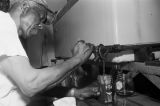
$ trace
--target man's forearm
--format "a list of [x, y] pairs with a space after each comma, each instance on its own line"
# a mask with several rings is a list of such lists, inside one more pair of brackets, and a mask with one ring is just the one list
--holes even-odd
[[20, 56], [15, 56], [5, 59], [1, 64], [2, 68], [5, 72], [4, 73], [11, 79], [12, 79], [25, 95], [30, 97], [43, 90], [47, 88], [52, 85], [55, 86], [55, 83], [61, 79], [62, 79], [62, 77], [69, 73], [71, 73], [73, 69], [76, 69], [81, 63], [81, 62], [80, 58], [73, 58], [69, 59], [66, 61], [60, 64], [55, 66], [42, 69], [36, 69], [31, 66], [28, 59], [24, 57]]
[[58, 65], [52, 67], [46, 68], [41, 70], [38, 76], [35, 81], [36, 85], [38, 85], [38, 89], [39, 87], [38, 91], [40, 91], [44, 89], [44, 88], [48, 88], [53, 87], [56, 85], [58, 84], [56, 83], [60, 83], [59, 81], [65, 76], [68, 74], [70, 74], [74, 69], [78, 68], [81, 62], [80, 58], [72, 58]]

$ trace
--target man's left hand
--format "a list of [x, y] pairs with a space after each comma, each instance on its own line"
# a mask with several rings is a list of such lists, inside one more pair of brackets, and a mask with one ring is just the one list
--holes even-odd
[[79, 100], [83, 100], [88, 97], [94, 96], [98, 96], [100, 93], [98, 89], [98, 87], [84, 87], [86, 88], [79, 89], [75, 89], [75, 94], [74, 94], [76, 98], [81, 99]]

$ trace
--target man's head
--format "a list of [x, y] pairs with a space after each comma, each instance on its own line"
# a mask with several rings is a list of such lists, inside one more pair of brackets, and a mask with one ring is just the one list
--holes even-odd
[[11, 8], [11, 12], [15, 14], [13, 15], [15, 19], [14, 19], [17, 25], [17, 27], [19, 35], [25, 38], [33, 35], [37, 35], [39, 31], [43, 29], [43, 25], [44, 25], [47, 19], [47, 12], [49, 11], [47, 7], [44, 5], [40, 3], [36, 2], [33, 0], [25, 0], [21, 1], [14, 3], [12, 7]]

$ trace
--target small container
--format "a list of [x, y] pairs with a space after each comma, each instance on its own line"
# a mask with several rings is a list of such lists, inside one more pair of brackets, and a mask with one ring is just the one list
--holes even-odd
[[132, 78], [128, 77], [126, 77], [126, 74], [122, 74], [122, 77], [116, 82], [117, 94], [121, 96], [129, 96], [134, 94], [134, 86]]

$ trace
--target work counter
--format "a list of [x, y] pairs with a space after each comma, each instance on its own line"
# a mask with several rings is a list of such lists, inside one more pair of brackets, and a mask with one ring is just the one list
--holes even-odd
[[105, 104], [100, 103], [98, 100], [94, 99], [90, 99], [83, 101], [77, 101], [77, 106], [160, 106], [160, 101], [154, 99], [150, 97], [137, 93], [136, 92], [133, 96], [125, 97], [121, 97], [117, 96], [116, 99], [115, 103], [111, 103]]
[[[160, 101], [157, 100], [145, 95], [137, 93], [135, 93], [135, 94], [131, 96], [125, 97], [116, 96], [116, 98], [115, 103], [112, 103], [104, 104], [100, 102], [96, 99], [95, 98], [91, 98], [84, 100], [80, 101], [82, 100], [77, 100], [77, 106], [160, 106]], [[29, 104], [26, 106], [54, 106], [52, 105], [49, 103], [48, 104], [44, 97], [42, 98], [40, 100], [40, 98]]]

